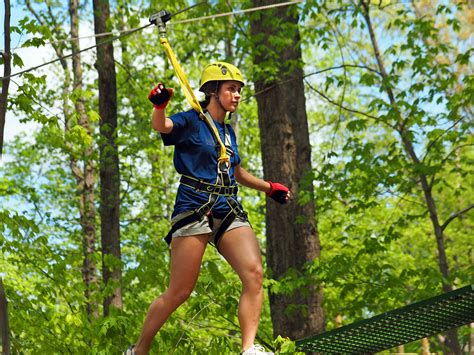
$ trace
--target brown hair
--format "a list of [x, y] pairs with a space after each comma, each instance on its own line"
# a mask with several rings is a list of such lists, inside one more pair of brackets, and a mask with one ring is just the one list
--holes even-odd
[[200, 90], [205, 93], [205, 98], [202, 102], [201, 100], [200, 103], [201, 107], [204, 109], [209, 105], [212, 93], [218, 93], [219, 89], [220, 89], [221, 81], [210, 81], [206, 83], [205, 83]]

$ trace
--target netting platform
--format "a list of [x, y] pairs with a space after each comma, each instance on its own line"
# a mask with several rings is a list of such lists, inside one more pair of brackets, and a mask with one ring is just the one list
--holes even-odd
[[474, 286], [470, 285], [459, 289], [397, 309], [314, 336], [296, 341], [297, 351], [308, 351], [328, 353], [372, 353], [388, 349], [415, 341], [454, 328], [474, 322]]

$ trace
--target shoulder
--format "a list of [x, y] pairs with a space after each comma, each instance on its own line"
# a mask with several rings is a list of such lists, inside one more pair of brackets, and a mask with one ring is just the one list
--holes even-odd
[[177, 113], [172, 115], [170, 118], [173, 119], [179, 119], [188, 120], [199, 119], [199, 117], [198, 112], [193, 109], [186, 111]]
[[198, 114], [194, 109], [190, 109], [192, 110], [177, 113], [172, 115], [170, 118], [176, 126], [177, 125], [178, 125], [182, 127], [188, 127], [195, 126], [200, 119]]

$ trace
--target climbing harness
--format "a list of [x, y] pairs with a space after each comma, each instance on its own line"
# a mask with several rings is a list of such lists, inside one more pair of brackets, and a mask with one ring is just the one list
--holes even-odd
[[[227, 229], [237, 217], [245, 221], [248, 220], [246, 212], [242, 209], [235, 196], [238, 190], [237, 186], [232, 184], [229, 174], [229, 170], [231, 165], [230, 158], [234, 153], [232, 149], [230, 134], [224, 123], [224, 143], [222, 140], [213, 119], [209, 113], [204, 111], [195, 96], [179, 63], [166, 37], [166, 23], [172, 16], [167, 10], [163, 10], [158, 13], [151, 16], [149, 21], [158, 27], [160, 35], [160, 42], [163, 46], [166, 54], [172, 65], [187, 99], [194, 110], [198, 112], [199, 118], [203, 120], [209, 129], [215, 141], [218, 148], [217, 161], [217, 178], [214, 184], [202, 181], [191, 176], [182, 176], [180, 180], [181, 184], [191, 187], [198, 192], [205, 192], [209, 195], [208, 202], [196, 209], [190, 214], [174, 223], [164, 240], [170, 245], [173, 233], [185, 226], [208, 217], [210, 225], [212, 221], [212, 209], [220, 196], [224, 197], [230, 209], [226, 215], [222, 216], [214, 216], [218, 218], [222, 217], [222, 222], [215, 235], [214, 240], [214, 244], [218, 250], [218, 244], [222, 236]], [[236, 79], [243, 84], [243, 80], [241, 75], [237, 68], [235, 68], [240, 76]], [[229, 70], [234, 70], [234, 66]]]
[[[190, 176], [182, 175], [180, 179], [180, 183], [193, 189], [198, 192], [204, 192], [209, 195], [208, 200], [205, 204], [195, 210], [189, 215], [175, 222], [165, 238], [168, 245], [171, 243], [173, 233], [185, 226], [207, 217], [209, 221], [210, 227], [212, 230], [212, 209], [217, 201], [219, 196], [223, 196], [227, 204], [230, 208], [229, 212], [223, 216], [213, 215], [217, 218], [222, 219], [222, 223], [216, 232], [213, 243], [217, 249], [220, 239], [227, 229], [237, 217], [244, 221], [248, 221], [247, 213], [241, 207], [235, 197], [238, 191], [237, 185], [233, 185], [229, 175], [230, 164], [217, 164], [217, 175], [216, 182], [212, 184]], [[231, 157], [234, 153], [231, 146], [230, 134], [224, 124], [224, 139], [226, 143], [226, 150]], [[204, 113], [209, 119], [211, 125], [217, 130], [213, 121], [208, 112]]]
[[227, 196], [231, 196], [237, 194], [238, 189], [237, 185], [229, 186], [223, 186], [215, 184], [208, 183], [193, 177], [183, 175], [180, 180], [180, 184], [194, 188], [197, 192], [205, 192], [210, 194], [214, 194]]

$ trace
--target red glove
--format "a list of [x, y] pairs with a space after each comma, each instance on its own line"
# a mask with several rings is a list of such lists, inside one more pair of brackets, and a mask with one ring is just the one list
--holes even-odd
[[289, 190], [287, 187], [279, 183], [274, 183], [270, 181], [266, 181], [270, 184], [271, 190], [270, 192], [267, 192], [267, 195], [274, 200], [281, 204], [283, 204], [287, 203], [287, 198]]
[[173, 89], [169, 88], [165, 88], [164, 84], [160, 83], [155, 87], [155, 88], [151, 90], [149, 96], [148, 94], [148, 99], [152, 102], [155, 109], [164, 109], [167, 105], [173, 95]]

